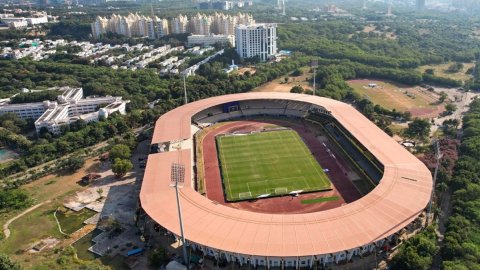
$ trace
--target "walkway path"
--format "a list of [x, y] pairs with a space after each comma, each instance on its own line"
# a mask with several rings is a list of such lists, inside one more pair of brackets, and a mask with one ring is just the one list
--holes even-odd
[[42, 202], [31, 207], [27, 209], [21, 213], [14, 217], [8, 220], [3, 226], [3, 230], [5, 237], [5, 239], [9, 238], [9, 237], [11, 233], [9, 229], [9, 225], [16, 220], [21, 217], [25, 215], [43, 205], [52, 201], [48, 200], [43, 202]]

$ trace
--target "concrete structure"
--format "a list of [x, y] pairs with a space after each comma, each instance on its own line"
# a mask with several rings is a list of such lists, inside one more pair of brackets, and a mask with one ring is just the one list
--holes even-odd
[[192, 35], [187, 37], [188, 42], [188, 46], [193, 46], [197, 45], [206, 46], [211, 46], [216, 44], [217, 43], [234, 45], [235, 43], [235, 37], [232, 35]]
[[38, 134], [43, 127], [55, 134], [61, 133], [61, 126], [66, 125], [81, 119], [87, 122], [97, 121], [102, 117], [106, 118], [115, 111], [125, 115], [126, 104], [129, 101], [123, 101], [121, 97], [103, 97], [83, 98], [83, 88], [74, 88], [64, 87], [62, 95], [57, 96], [57, 101], [46, 101], [34, 103], [14, 104], [0, 104], [0, 114], [7, 113], [13, 113], [24, 119], [35, 119], [35, 127]]
[[[153, 153], [148, 156], [140, 197], [141, 206], [153, 220], [177, 236], [180, 235], [174, 189], [170, 187], [171, 164], [180, 162], [185, 165], [185, 183], [180, 195], [184, 219], [184, 230], [188, 245], [201, 251], [206, 255], [243, 265], [282, 269], [287, 268], [312, 268], [318, 264], [325, 266], [348, 261], [353, 257], [372, 252], [395, 234], [414, 221], [423, 211], [429, 201], [432, 188], [432, 175], [425, 165], [354, 108], [342, 102], [325, 98], [299, 94], [281, 93], [245, 93], [210, 98], [184, 105], [164, 114], [156, 123], [152, 141], [153, 145], [176, 145], [163, 148], [163, 152]], [[383, 176], [376, 188], [360, 199], [333, 209], [305, 214], [271, 214], [245, 211], [214, 202], [196, 192], [194, 188], [194, 156], [193, 137], [199, 125], [256, 115], [282, 115], [303, 118], [311, 112], [316, 112], [334, 119], [344, 128], [384, 166]], [[222, 107], [231, 102], [237, 104], [239, 110], [227, 112]]]
[[236, 27], [235, 34], [236, 50], [240, 57], [244, 58], [259, 57], [261, 61], [265, 61], [269, 59], [274, 56], [277, 52], [277, 43], [276, 24], [255, 24], [253, 25], [241, 25]]

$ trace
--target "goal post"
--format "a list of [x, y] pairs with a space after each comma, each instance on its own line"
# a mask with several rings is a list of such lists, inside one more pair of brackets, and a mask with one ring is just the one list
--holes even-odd
[[275, 195], [280, 195], [287, 194], [288, 192], [288, 188], [286, 187], [278, 187], [277, 189], [276, 187], [274, 191]]
[[242, 192], [238, 194], [239, 200], [244, 200], [253, 198], [252, 197], [252, 196], [251, 192]]

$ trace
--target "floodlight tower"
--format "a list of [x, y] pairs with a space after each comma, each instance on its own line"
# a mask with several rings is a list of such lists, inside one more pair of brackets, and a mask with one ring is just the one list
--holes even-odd
[[316, 69], [318, 66], [318, 60], [314, 60], [312, 61], [313, 75], [313, 91], [312, 95], [315, 95], [316, 85]]
[[436, 142], [435, 140], [436, 165], [434, 172], [432, 187], [432, 190], [429, 203], [428, 206], [427, 213], [426, 226], [430, 225], [429, 224], [429, 217], [431, 214], [433, 201], [434, 199], [436, 182], [441, 158], [443, 157], [443, 155], [440, 150], [440, 147], [438, 139]]
[[187, 94], [186, 81], [186, 74], [183, 75], [183, 79], [184, 95], [184, 101], [186, 105], [188, 102]]
[[179, 188], [182, 188], [185, 180], [185, 168], [184, 164], [178, 163], [173, 163], [171, 167], [171, 182], [170, 186], [175, 187], [177, 207], [178, 211], [180, 231], [181, 235], [182, 247], [184, 259], [187, 269], [189, 269], [189, 261], [187, 252], [183, 226], [183, 221], [180, 202], [179, 193]]

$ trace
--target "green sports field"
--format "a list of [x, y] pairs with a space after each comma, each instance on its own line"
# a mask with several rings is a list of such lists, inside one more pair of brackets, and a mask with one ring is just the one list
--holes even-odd
[[278, 130], [249, 134], [220, 136], [216, 137], [223, 182], [227, 201], [234, 201], [282, 195], [295, 191], [300, 191], [304, 192], [325, 190], [330, 189], [331, 184], [327, 176], [310, 151], [297, 133], [292, 130]]

